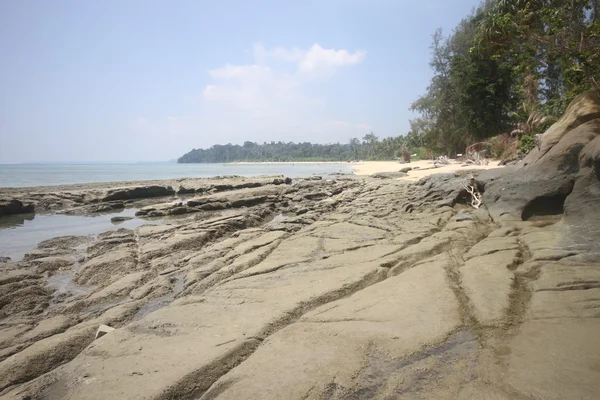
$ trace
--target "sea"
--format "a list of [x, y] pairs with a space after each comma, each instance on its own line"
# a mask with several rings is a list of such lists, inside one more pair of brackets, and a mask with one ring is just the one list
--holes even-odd
[[[168, 164], [70, 164], [0, 165], [0, 188], [60, 185], [81, 183], [146, 180], [158, 180], [178, 178], [197, 178], [230, 175], [248, 176], [269, 175], [282, 175], [292, 177], [306, 177], [314, 175], [328, 176], [332, 174], [351, 173], [351, 165], [344, 163], [292, 163], [230, 164]], [[134, 216], [138, 209], [135, 204], [125, 209], [89, 216], [82, 216], [51, 213], [37, 213], [13, 215], [0, 217], [0, 257], [8, 257], [15, 261], [21, 260], [25, 254], [34, 249], [39, 242], [55, 237], [70, 235], [96, 235], [102, 232], [123, 228], [134, 229], [144, 224], [165, 223], [161, 220], [140, 219]], [[112, 216], [125, 216], [133, 219], [117, 223], [111, 221]]]
[[325, 175], [339, 173], [352, 173], [351, 165], [347, 163], [268, 163], [246, 164], [197, 164], [153, 163], [143, 164], [28, 164], [0, 165], [0, 188], [59, 185], [82, 183], [147, 180], [159, 180], [179, 178], [204, 178], [227, 175], [249, 176], [268, 175], [283, 175], [291, 177], [305, 177], [313, 175]]

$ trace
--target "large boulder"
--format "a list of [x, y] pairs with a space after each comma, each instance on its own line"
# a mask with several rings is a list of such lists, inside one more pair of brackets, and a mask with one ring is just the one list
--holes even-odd
[[535, 149], [518, 165], [502, 173], [492, 170], [481, 174], [478, 178], [480, 190], [484, 191], [484, 201], [494, 219], [503, 219], [526, 220], [537, 217], [553, 215], [563, 215], [563, 246], [571, 248], [575, 247], [582, 250], [590, 250], [589, 258], [600, 258], [600, 251], [597, 246], [600, 233], [600, 96], [599, 90], [590, 90], [577, 97], [569, 106], [562, 117], [543, 136], [539, 149]]

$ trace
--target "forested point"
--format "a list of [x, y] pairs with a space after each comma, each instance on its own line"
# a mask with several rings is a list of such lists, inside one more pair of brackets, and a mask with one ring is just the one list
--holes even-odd
[[[259, 144], [247, 141], [242, 146], [229, 144], [225, 145], [215, 145], [208, 149], [195, 149], [187, 153], [178, 160], [181, 163], [215, 163], [241, 161], [339, 161], [362, 160], [383, 160], [401, 157], [403, 145], [407, 142], [407, 138], [403, 136], [392, 138], [385, 138], [380, 141], [373, 133], [365, 135], [362, 142], [355, 137], [347, 144], [336, 143], [332, 144], [294, 143], [274, 142]], [[419, 152], [421, 157], [425, 157], [425, 149], [417, 146], [412, 146], [413, 151]]]
[[534, 146], [536, 134], [541, 134], [561, 115], [575, 96], [591, 88], [599, 88], [600, 78], [600, 0], [487, 0], [460, 22], [449, 36], [438, 30], [433, 35], [430, 65], [434, 73], [426, 92], [410, 106], [420, 116], [410, 121], [410, 131], [403, 135], [379, 140], [372, 131], [361, 140], [353, 138], [346, 144], [323, 144], [274, 142], [261, 144], [246, 142], [242, 145], [216, 145], [208, 149], [194, 149], [180, 158], [179, 162], [196, 162], [205, 163], [243, 161], [310, 161], [381, 160], [401, 157], [403, 148], [421, 158], [443, 154], [453, 156], [476, 143], [484, 143], [490, 157], [507, 159], [529, 151]]

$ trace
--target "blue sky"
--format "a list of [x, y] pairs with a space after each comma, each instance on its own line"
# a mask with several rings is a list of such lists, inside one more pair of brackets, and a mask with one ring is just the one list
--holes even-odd
[[432, 32], [440, 26], [447, 33], [480, 2], [472, 0], [401, 0], [147, 1], [121, 0], [87, 1], [0, 1], [0, 164], [36, 161], [144, 161], [173, 159], [192, 149], [227, 143], [274, 141], [346, 142], [351, 137], [362, 137], [371, 130], [381, 137], [403, 134], [409, 129], [408, 119], [415, 117], [407, 108], [425, 89], [432, 74], [428, 65]]

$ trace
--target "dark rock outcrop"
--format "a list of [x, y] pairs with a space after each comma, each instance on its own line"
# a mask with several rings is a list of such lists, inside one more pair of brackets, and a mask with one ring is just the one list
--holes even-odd
[[535, 149], [519, 164], [503, 172], [492, 170], [483, 173], [477, 178], [480, 190], [484, 191], [484, 201], [494, 219], [503, 219], [526, 220], [538, 216], [564, 214], [564, 222], [563, 247], [594, 250], [595, 257], [600, 258], [600, 250], [597, 245], [600, 235], [600, 119], [600, 93], [596, 90], [590, 90], [576, 98], [569, 106], [562, 117], [544, 135], [539, 149]]
[[34, 212], [34, 205], [30, 203], [24, 203], [19, 200], [0, 200], [0, 216], [6, 215], [19, 214], [30, 213]]
[[180, 185], [179, 191], [178, 189], [177, 194], [194, 194], [196, 190], [193, 188], [188, 188], [181, 186]]
[[116, 217], [112, 217], [111, 220], [112, 223], [120, 223], [129, 220], [133, 219], [133, 217], [125, 216], [114, 216]]
[[131, 188], [117, 189], [108, 192], [107, 195], [102, 198], [102, 202], [106, 202], [120, 200], [124, 200], [168, 196], [175, 194], [175, 190], [169, 186], [164, 186], [150, 185], [152, 186], [135, 187]]
[[441, 173], [425, 177], [418, 181], [418, 185], [422, 186], [424, 193], [419, 194], [414, 200], [424, 202], [434, 202], [438, 206], [453, 206], [459, 203], [465, 204], [469, 201], [470, 197], [463, 185], [467, 180], [458, 174], [452, 173]]

